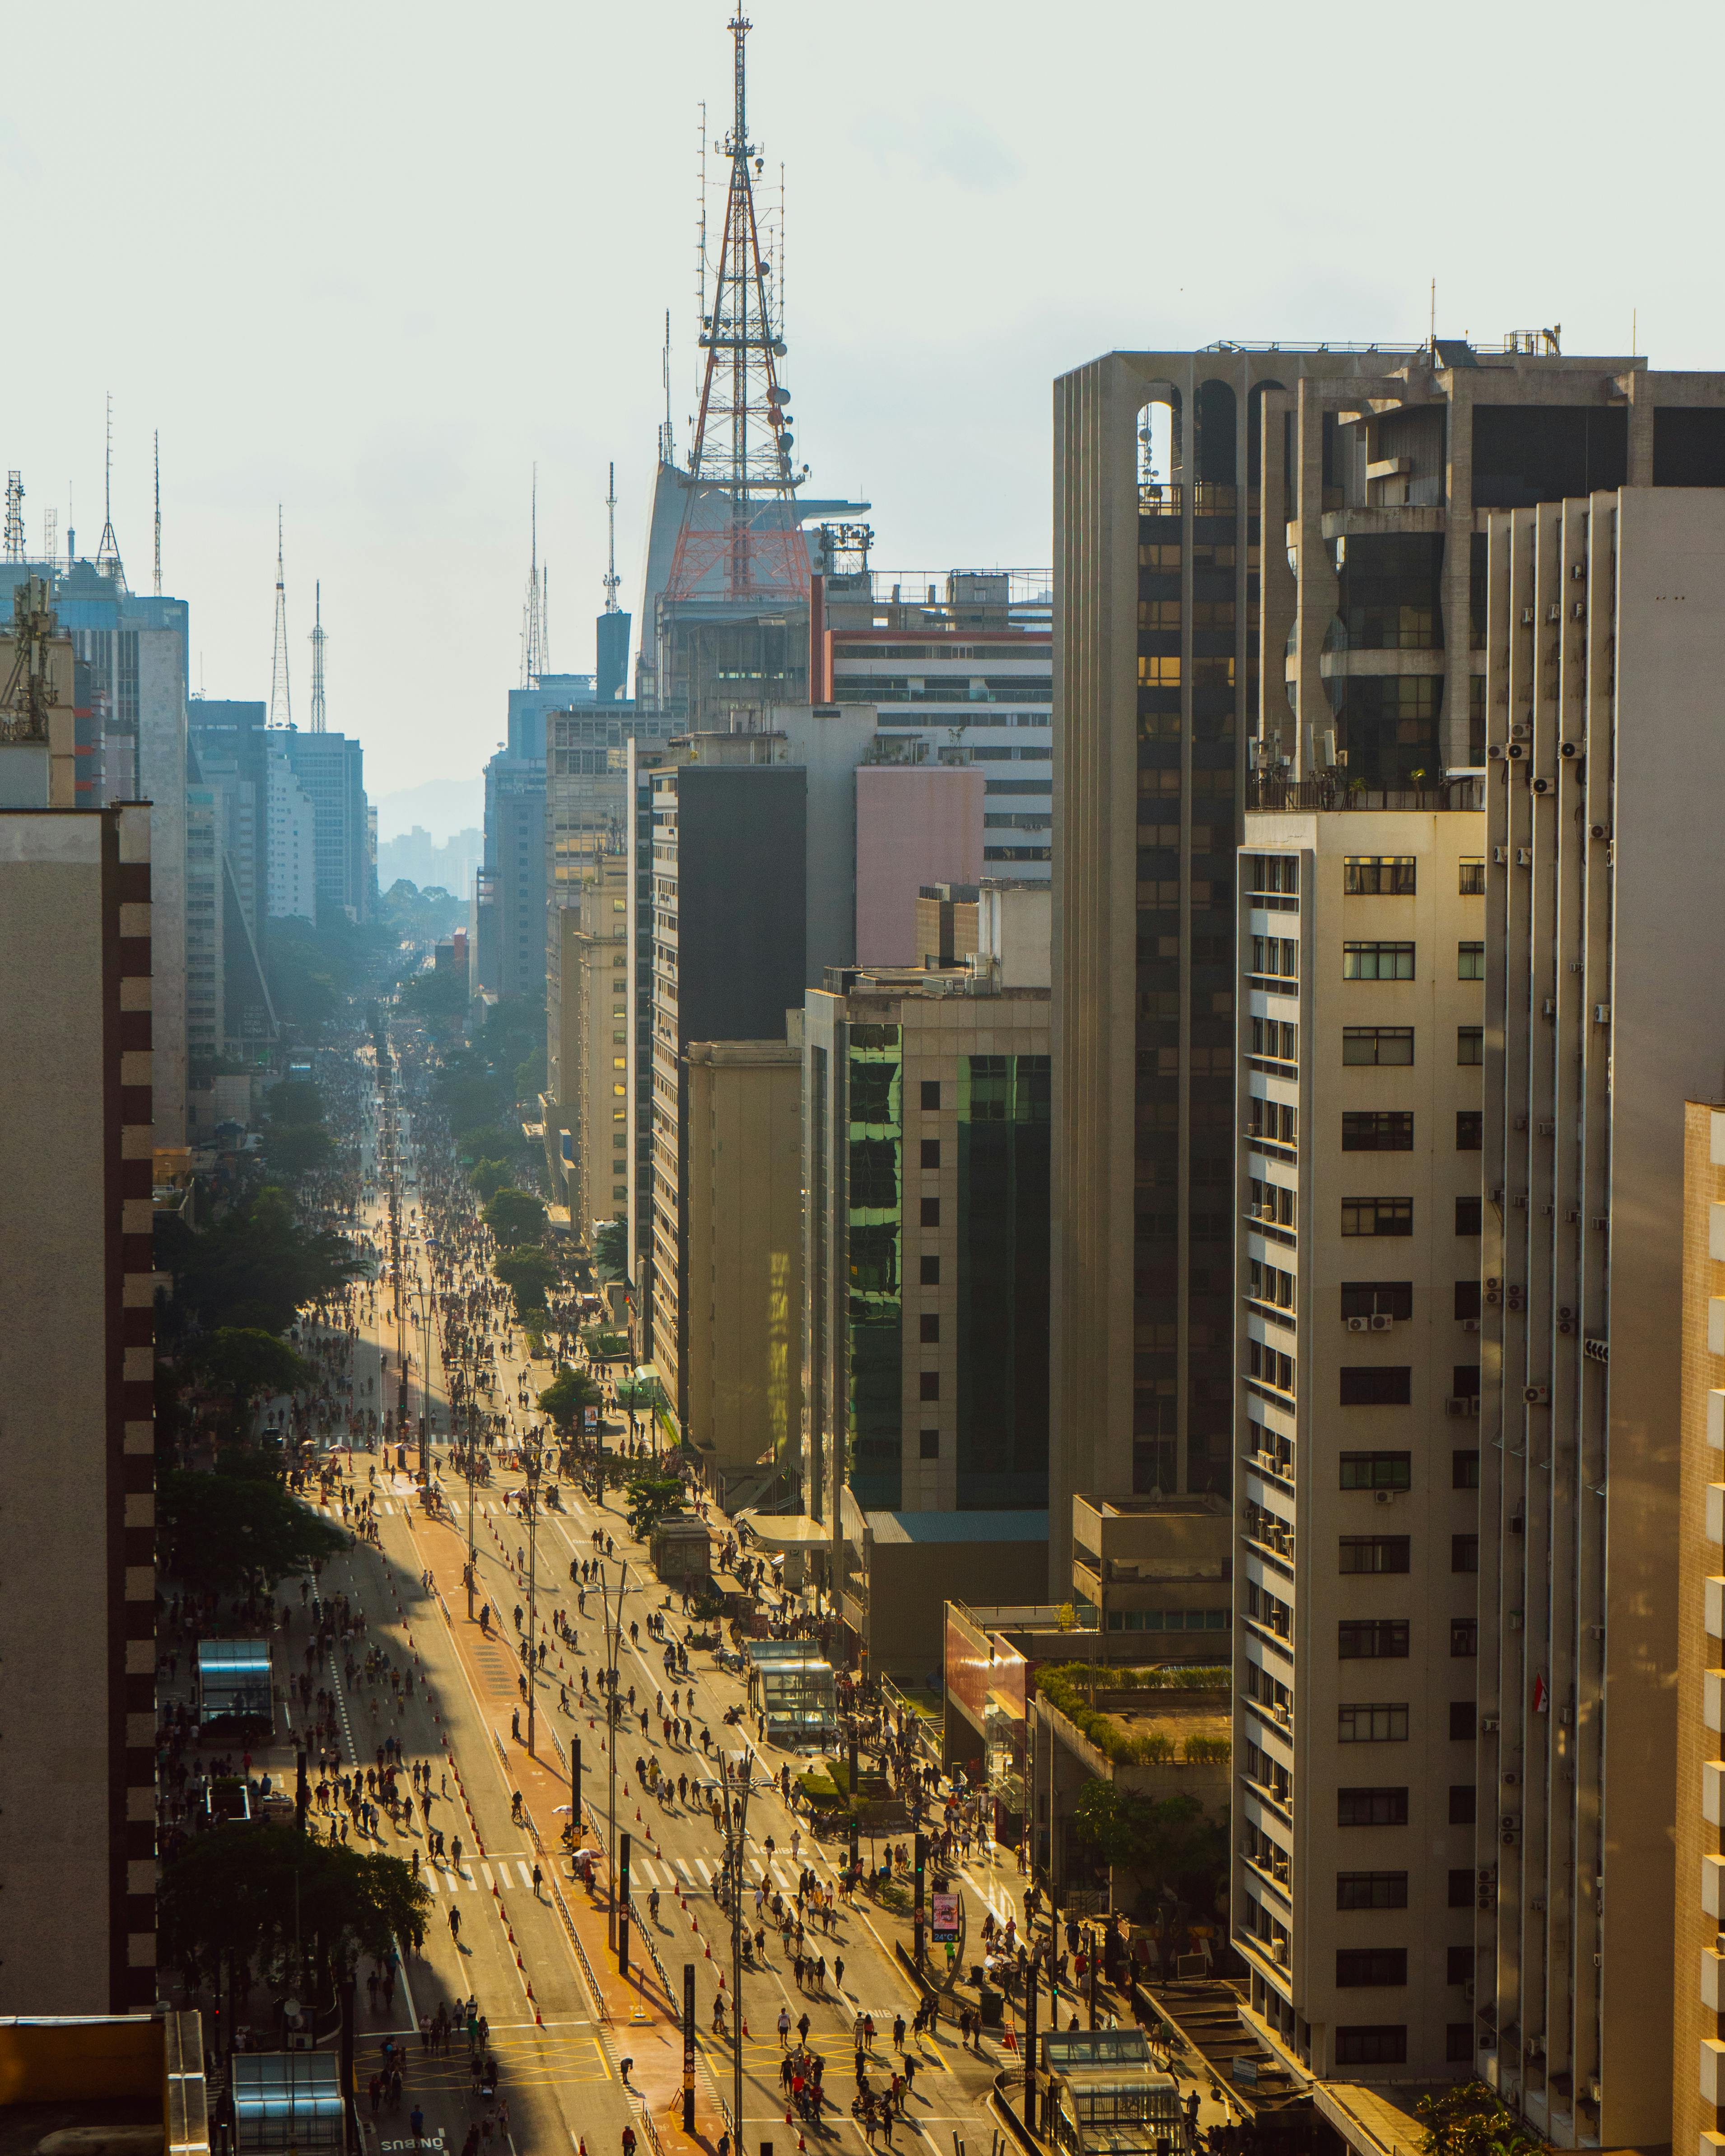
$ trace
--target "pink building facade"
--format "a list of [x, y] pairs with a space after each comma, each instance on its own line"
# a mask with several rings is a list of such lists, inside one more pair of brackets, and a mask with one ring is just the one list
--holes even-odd
[[919, 963], [916, 945], [916, 896], [922, 886], [943, 882], [975, 885], [983, 874], [984, 773], [968, 765], [860, 766], [856, 772], [857, 819], [855, 946], [859, 966], [906, 965]]

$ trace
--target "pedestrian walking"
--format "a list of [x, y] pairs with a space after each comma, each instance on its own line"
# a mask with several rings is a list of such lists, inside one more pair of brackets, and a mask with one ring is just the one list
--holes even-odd
[[782, 2005], [778, 2017], [777, 2025], [781, 2046], [784, 2047], [788, 2043], [789, 2031], [792, 2025], [788, 2006]]

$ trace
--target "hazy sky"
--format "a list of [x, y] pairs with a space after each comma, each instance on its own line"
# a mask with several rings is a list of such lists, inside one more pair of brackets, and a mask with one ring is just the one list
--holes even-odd
[[[624, 603], [634, 604], [670, 306], [679, 451], [694, 399], [694, 243], [698, 101], [722, 134], [732, 92], [726, 0], [550, 5], [94, 3], [8, 12], [0, 164], [13, 259], [3, 463], [23, 470], [32, 548], [50, 502], [92, 553], [101, 527], [103, 393], [115, 393], [115, 520], [131, 582], [151, 587], [151, 431], [162, 431], [165, 588], [192, 602], [193, 672], [213, 696], [269, 693], [276, 501], [285, 504], [295, 716], [308, 714], [312, 583], [323, 580], [331, 725], [362, 736], [372, 793], [473, 773], [502, 732], [505, 690], [517, 680], [531, 467], [536, 458], [555, 665], [588, 671], [603, 565], [605, 463], [617, 459]], [[1625, 351], [1637, 308], [1640, 349], [1669, 367], [1725, 362], [1714, 156], [1720, 11], [1585, 5], [1461, 4], [1412, 16], [1260, 3], [1178, 11], [1111, 0], [875, 0], [866, 8], [752, 0], [750, 115], [772, 192], [788, 167], [788, 379], [813, 491], [870, 499], [881, 568], [1048, 562], [1050, 377], [1102, 349], [1254, 337], [1417, 340], [1436, 275], [1440, 332], [1481, 340], [1561, 321], [1565, 351]]]

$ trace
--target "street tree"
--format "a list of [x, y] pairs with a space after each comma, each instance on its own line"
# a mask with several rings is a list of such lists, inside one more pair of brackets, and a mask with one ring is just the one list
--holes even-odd
[[249, 1202], [234, 1207], [206, 1229], [194, 1231], [176, 1214], [163, 1215], [156, 1222], [155, 1255], [157, 1268], [172, 1275], [176, 1291], [166, 1306], [170, 1325], [182, 1327], [191, 1319], [208, 1331], [231, 1326], [285, 1334], [301, 1306], [338, 1291], [361, 1268], [361, 1261], [347, 1239], [331, 1231], [306, 1229], [297, 1222], [291, 1198], [281, 1188], [266, 1183]]
[[277, 1480], [256, 1475], [172, 1470], [158, 1477], [157, 1497], [158, 1540], [163, 1571], [187, 1585], [221, 1593], [273, 1588], [281, 1578], [302, 1573], [348, 1547], [349, 1537], [286, 1491]]
[[542, 1251], [530, 1248], [506, 1250], [493, 1261], [492, 1271], [500, 1281], [512, 1291], [519, 1319], [525, 1325], [545, 1312], [548, 1291], [561, 1277], [556, 1264]]
[[1420, 2098], [1414, 2107], [1425, 2130], [1420, 2144], [1425, 2156], [1538, 2156], [1547, 2145], [1536, 2132], [1513, 2114], [1489, 2086], [1476, 2079]]
[[544, 1202], [531, 1194], [515, 1187], [499, 1188], [485, 1206], [483, 1219], [501, 1247], [513, 1250], [532, 1243], [544, 1234], [547, 1215]]
[[1074, 1811], [1077, 1834], [1109, 1866], [1130, 1871], [1151, 1892], [1166, 1887], [1208, 1907], [1228, 1864], [1226, 1826], [1209, 1815], [1199, 1799], [1188, 1794], [1160, 1799], [1098, 1779], [1086, 1783]]
[[[214, 1828], [191, 1839], [163, 1872], [158, 1907], [163, 1959], [193, 1982], [225, 1980], [239, 1988], [254, 1979], [299, 1981], [309, 1971], [326, 1999], [360, 1953], [382, 1960], [397, 1941], [413, 1951], [422, 1947], [432, 1898], [405, 1861], [381, 1853], [366, 1853], [312, 1838], [293, 1827], [245, 1823]], [[301, 1969], [294, 1969], [296, 1938]]]
[[630, 1532], [638, 1540], [645, 1541], [659, 1522], [682, 1510], [684, 1491], [680, 1477], [650, 1472], [635, 1475], [626, 1483], [624, 1492]]
[[256, 1399], [292, 1392], [313, 1383], [316, 1374], [311, 1364], [286, 1342], [259, 1327], [223, 1327], [197, 1344], [193, 1358], [208, 1383], [228, 1397], [230, 1434], [244, 1435], [250, 1407]]
[[624, 1277], [627, 1268], [627, 1228], [625, 1221], [614, 1219], [600, 1224], [595, 1233], [593, 1241], [594, 1264], [600, 1277], [605, 1281]]
[[585, 1409], [600, 1406], [603, 1398], [601, 1389], [590, 1374], [563, 1366], [553, 1381], [537, 1394], [540, 1410], [550, 1418], [559, 1432], [566, 1435], [574, 1432]]

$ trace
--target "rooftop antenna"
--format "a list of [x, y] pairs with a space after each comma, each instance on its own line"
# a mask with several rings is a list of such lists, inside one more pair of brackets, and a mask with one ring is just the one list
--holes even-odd
[[162, 593], [162, 526], [160, 488], [159, 429], [153, 434], [154, 457], [154, 567], [153, 583], [154, 595], [160, 596]]
[[327, 639], [321, 622], [321, 580], [315, 583], [315, 625], [310, 639], [313, 652], [312, 671], [311, 730], [315, 735], [326, 732], [325, 684], [325, 649]]
[[23, 512], [23, 490], [20, 470], [8, 470], [7, 483], [4, 536], [4, 557], [9, 561], [21, 562], [26, 557]]
[[665, 339], [662, 354], [662, 377], [665, 402], [665, 415], [660, 429], [660, 460], [662, 465], [670, 465], [675, 461], [673, 431], [671, 416], [671, 384], [670, 357], [671, 349], [670, 313], [668, 308], [665, 314]]
[[44, 516], [44, 558], [51, 567], [58, 565], [58, 511], [54, 506], [45, 506]]
[[531, 521], [530, 575], [524, 616], [522, 644], [522, 686], [535, 687], [541, 674], [549, 671], [545, 655], [544, 591], [541, 581], [536, 548], [536, 462], [533, 467]]
[[1430, 284], [1429, 348], [1435, 356], [1436, 348], [1435, 331], [1435, 279], [1434, 275]]
[[275, 605], [272, 682], [268, 724], [272, 727], [290, 728], [291, 724], [288, 638], [285, 589], [282, 508], [278, 504], [278, 558], [275, 583]]
[[607, 501], [608, 516], [608, 571], [603, 581], [606, 596], [604, 611], [608, 614], [619, 611], [617, 596], [620, 581], [615, 568], [615, 521], [614, 461], [608, 465], [609, 476]]
[[96, 569], [110, 575], [121, 591], [126, 588], [123, 568], [111, 519], [112, 422], [112, 398], [110, 392], [106, 399], [106, 435], [105, 474], [105, 523], [95, 558]]
[[746, 38], [752, 25], [739, 11], [728, 24], [733, 40], [734, 116], [724, 144], [731, 171], [721, 239], [711, 281], [711, 310], [703, 319], [700, 340], [706, 360], [681, 526], [665, 589], [670, 599], [703, 597], [795, 598], [807, 595], [809, 580], [807, 547], [797, 523], [796, 494], [809, 468], [793, 466], [788, 398], [777, 375], [784, 352], [783, 312], [762, 260], [752, 183], [764, 162], [748, 133], [746, 97]]

